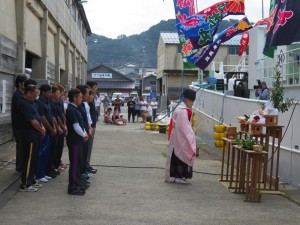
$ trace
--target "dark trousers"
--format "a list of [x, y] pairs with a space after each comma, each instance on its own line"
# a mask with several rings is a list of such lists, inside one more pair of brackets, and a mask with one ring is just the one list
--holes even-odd
[[69, 152], [69, 159], [70, 163], [69, 168], [69, 181], [68, 190], [69, 192], [75, 190], [79, 185], [81, 177], [82, 159], [83, 144], [77, 143], [74, 142], [67, 139], [67, 144]]
[[57, 168], [59, 167], [62, 161], [61, 160], [62, 155], [63, 153], [64, 143], [65, 133], [62, 134], [57, 136], [57, 149], [54, 163], [54, 167]]
[[134, 122], [135, 118], [135, 110], [128, 110], [128, 122], [130, 122], [130, 117], [132, 117], [132, 121]]
[[156, 119], [157, 109], [152, 109], [153, 119], [154, 122]]
[[49, 158], [46, 169], [46, 173], [47, 175], [51, 175], [51, 173], [55, 168], [55, 161], [57, 156], [58, 144], [58, 135], [51, 135], [50, 140], [51, 144], [49, 152]]
[[29, 140], [24, 138], [23, 140], [22, 138], [22, 152], [21, 156], [22, 156], [21, 160], [22, 168], [21, 182], [21, 187], [28, 187], [35, 183], [34, 179], [34, 175], [36, 171], [37, 167], [38, 159], [38, 151], [40, 147], [40, 139], [38, 138], [33, 140]]
[[85, 173], [87, 170], [86, 164], [87, 160], [89, 145], [89, 141], [87, 141], [83, 143], [82, 155], [81, 159], [80, 157], [82, 167], [81, 168], [81, 173]]
[[37, 172], [37, 177], [38, 179], [42, 178], [46, 176], [46, 168], [48, 163], [49, 157], [49, 153], [51, 145], [51, 135], [47, 134], [43, 137], [39, 150], [39, 156]]
[[21, 158], [22, 158], [21, 153], [22, 153], [21, 148], [22, 144], [21, 143], [22, 139], [20, 130], [14, 130], [13, 133], [14, 133], [14, 137], [16, 142], [16, 165], [15, 169], [20, 172], [22, 171]]
[[93, 135], [89, 138], [88, 143], [88, 149], [86, 163], [86, 168], [90, 167], [90, 163], [92, 150], [94, 138], [95, 132], [96, 127], [95, 129], [94, 127], [92, 134]]

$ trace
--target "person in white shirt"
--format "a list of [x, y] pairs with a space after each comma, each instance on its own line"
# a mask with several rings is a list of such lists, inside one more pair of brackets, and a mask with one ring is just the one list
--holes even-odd
[[140, 114], [143, 119], [142, 123], [143, 122], [145, 122], [144, 115], [145, 110], [146, 112], [147, 106], [148, 104], [146, 100], [144, 100], [144, 97], [141, 97], [140, 102]]
[[157, 103], [156, 98], [153, 98], [150, 104], [151, 108], [152, 108], [153, 120], [154, 122], [156, 118], [156, 116], [158, 105], [158, 101]]
[[101, 108], [101, 96], [99, 96], [96, 94], [94, 95], [95, 99], [94, 97], [95, 104], [97, 115], [97, 120], [98, 122], [98, 117], [102, 115], [100, 114]]
[[147, 120], [147, 118], [149, 122], [149, 119], [151, 123], [152, 121], [152, 109], [150, 105], [146, 104], [146, 109], [143, 113], [142, 115], [143, 121], [144, 122], [148, 121]]

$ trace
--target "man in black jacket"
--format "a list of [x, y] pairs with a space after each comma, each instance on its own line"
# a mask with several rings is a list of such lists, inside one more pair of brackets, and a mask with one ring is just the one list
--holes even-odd
[[20, 163], [21, 155], [21, 132], [20, 125], [22, 121], [21, 121], [20, 102], [24, 94], [24, 83], [27, 79], [28, 78], [24, 75], [18, 75], [16, 78], [15, 82], [15, 86], [16, 90], [13, 95], [12, 99], [11, 108], [11, 117], [12, 121], [13, 133], [16, 143], [16, 168], [15, 168], [17, 172], [21, 172], [21, 161]]

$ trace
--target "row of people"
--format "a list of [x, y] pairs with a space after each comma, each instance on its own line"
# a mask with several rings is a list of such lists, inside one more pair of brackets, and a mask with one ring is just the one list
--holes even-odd
[[127, 102], [128, 112], [128, 122], [130, 122], [130, 118], [132, 118], [132, 121], [134, 124], [135, 120], [135, 116], [138, 123], [138, 117], [142, 117], [142, 122], [146, 122], [147, 120], [154, 121], [155, 121], [157, 112], [158, 104], [155, 98], [154, 97], [148, 105], [148, 103], [144, 98], [144, 97], [139, 98], [139, 96], [137, 96], [134, 100], [133, 97], [130, 97], [129, 101]]
[[[76, 138], [76, 149], [72, 141], [72, 131], [75, 129], [80, 130], [78, 124], [71, 124], [75, 117], [75, 112], [68, 113], [73, 106], [72, 101], [74, 101], [74, 91], [69, 91], [68, 96], [71, 103], [67, 105], [66, 113], [64, 101], [66, 93], [63, 85], [59, 84], [52, 86], [43, 83], [38, 90], [36, 81], [21, 75], [16, 78], [15, 85], [17, 89], [13, 96], [12, 103], [12, 122], [14, 135], [16, 142], [16, 170], [22, 173], [21, 180], [20, 191], [27, 191], [36, 192], [42, 185], [42, 183], [46, 183], [51, 179], [56, 177], [59, 173], [68, 167], [62, 163], [61, 159], [63, 151], [65, 137], [67, 133], [67, 144], [69, 148], [69, 158], [70, 162], [69, 173], [69, 181], [68, 194], [84, 194], [86, 189], [89, 185], [88, 179], [92, 174], [98, 171], [91, 167], [90, 164], [94, 133], [96, 125], [96, 111], [94, 95], [97, 89], [97, 83], [93, 82], [87, 82], [87, 85], [80, 85], [76, 91], [79, 92], [83, 100], [77, 101], [79, 104], [76, 109], [79, 114], [81, 119], [83, 120], [85, 136], [83, 138], [85, 142], [80, 147]], [[81, 175], [75, 178], [74, 173]], [[74, 160], [77, 162], [74, 167]]]

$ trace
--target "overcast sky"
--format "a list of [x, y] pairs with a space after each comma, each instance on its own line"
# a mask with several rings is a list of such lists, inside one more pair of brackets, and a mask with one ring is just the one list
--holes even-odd
[[[105, 36], [111, 38], [115, 38], [121, 34], [129, 35], [138, 34], [147, 30], [152, 26], [158, 23], [162, 20], [175, 19], [173, 0], [98, 0], [88, 0], [88, 2], [83, 4], [91, 29], [93, 33]], [[245, 8], [247, 17], [252, 23], [262, 18], [262, 2], [264, 2], [264, 9], [265, 17], [268, 15], [270, 0], [245, 0]], [[221, 1], [222, 0], [198, 0], [198, 9], [199, 11], [209, 6]], [[243, 17], [241, 16], [229, 17], [239, 19]]]

